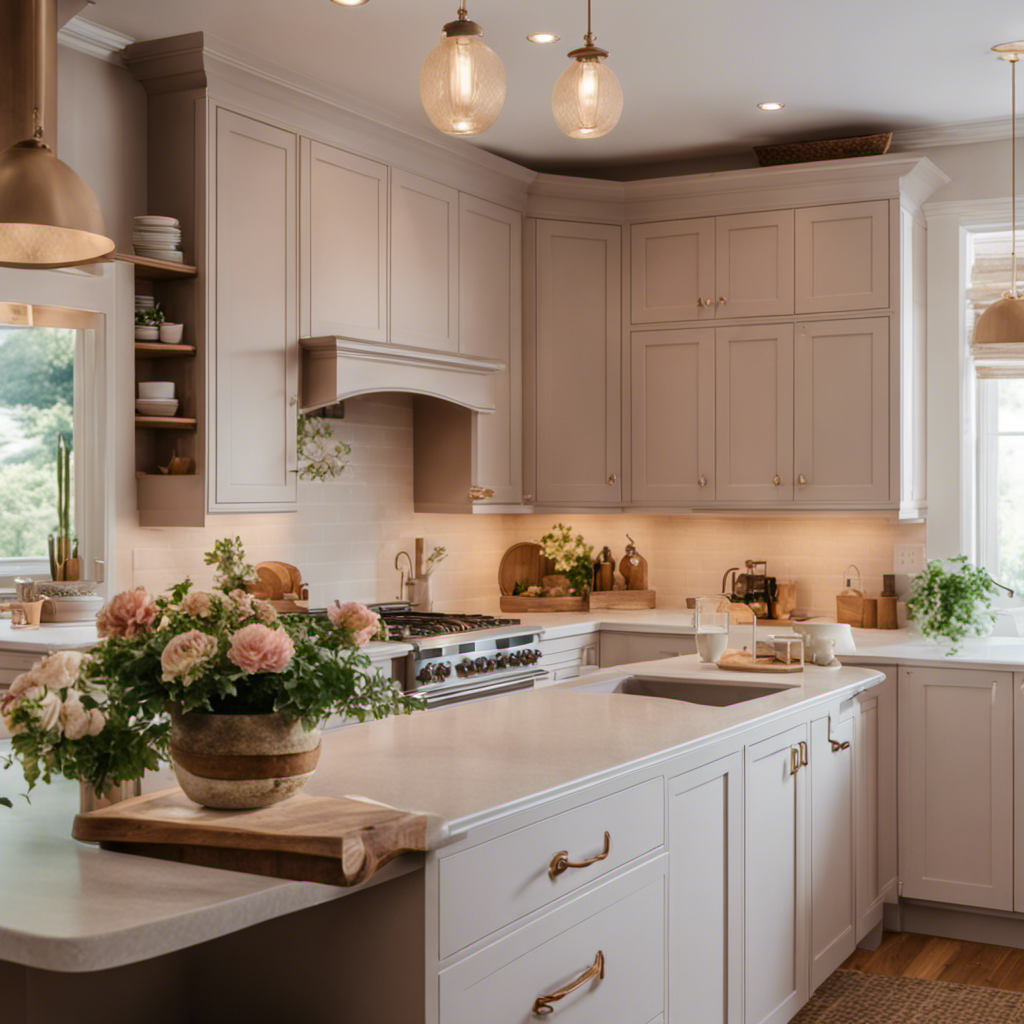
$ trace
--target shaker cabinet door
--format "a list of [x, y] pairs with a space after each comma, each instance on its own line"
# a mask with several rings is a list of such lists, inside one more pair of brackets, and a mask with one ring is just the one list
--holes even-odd
[[303, 277], [308, 296], [311, 336], [332, 335], [371, 341], [387, 341], [388, 291], [388, 166], [314, 141], [304, 150], [303, 185]]
[[690, 504], [715, 500], [715, 333], [713, 328], [692, 328], [688, 329], [635, 332], [631, 338], [632, 501], [645, 503]]
[[393, 342], [421, 348], [457, 351], [459, 343], [459, 274], [458, 241], [459, 193], [455, 190], [397, 168], [391, 172], [391, 338]]
[[716, 500], [720, 502], [756, 502], [762, 505], [791, 500], [793, 496], [793, 326], [788, 324], [718, 328], [716, 332]]
[[794, 216], [792, 210], [777, 211], [716, 217], [716, 275], [715, 311], [718, 318], [792, 315], [794, 311]]
[[680, 322], [715, 318], [715, 218], [694, 219], [631, 225], [631, 323], [638, 324]]
[[215, 278], [216, 338], [210, 354], [213, 404], [209, 431], [210, 511], [293, 511], [297, 499], [296, 451], [298, 366], [299, 361], [296, 272], [297, 230], [297, 139], [291, 133], [221, 108], [216, 111]]
[[472, 484], [493, 491], [492, 503], [520, 503], [522, 492], [522, 230], [520, 213], [465, 194], [460, 196], [459, 295], [460, 352], [501, 361], [507, 368], [489, 377], [495, 413], [477, 416], [476, 456]]
[[890, 495], [890, 355], [888, 318], [798, 324], [796, 329], [795, 352], [794, 470], [797, 482], [795, 495], [798, 500], [845, 503], [886, 501]]
[[903, 896], [985, 908], [1013, 910], [1013, 675], [1007, 672], [899, 667], [899, 868]]
[[887, 200], [805, 208], [796, 210], [795, 273], [795, 310], [796, 314], [837, 312], [887, 308], [889, 304], [890, 265], [889, 204]]
[[536, 232], [537, 307], [536, 312], [536, 502], [540, 503], [614, 504], [622, 501], [620, 364], [621, 348], [621, 235], [619, 226], [538, 221]]

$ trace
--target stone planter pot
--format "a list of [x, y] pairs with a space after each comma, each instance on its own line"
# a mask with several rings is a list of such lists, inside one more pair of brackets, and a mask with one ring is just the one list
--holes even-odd
[[220, 809], [240, 809], [262, 807], [284, 800], [301, 790], [314, 772], [320, 753], [320, 732], [305, 732], [300, 722], [276, 713], [252, 715], [224, 715], [195, 712], [182, 713], [173, 704], [170, 708], [171, 722], [171, 756], [175, 775], [184, 793], [197, 804]]

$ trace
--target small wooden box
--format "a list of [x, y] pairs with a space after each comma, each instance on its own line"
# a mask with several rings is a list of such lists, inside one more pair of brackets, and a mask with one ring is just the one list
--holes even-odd
[[656, 607], [656, 590], [614, 590], [612, 591], [592, 591], [589, 596], [589, 609], [627, 610], [652, 609]]
[[586, 598], [577, 596], [563, 597], [522, 596], [502, 595], [500, 599], [500, 609], [504, 612], [538, 613], [553, 612], [583, 612], [587, 610]]
[[847, 595], [838, 595], [836, 599], [836, 623], [847, 624], [860, 629], [864, 622], [864, 610], [865, 600], [863, 596]]

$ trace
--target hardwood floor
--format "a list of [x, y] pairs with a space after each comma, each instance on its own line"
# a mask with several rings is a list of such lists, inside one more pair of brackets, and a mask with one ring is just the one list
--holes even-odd
[[851, 970], [936, 980], [1024, 992], [1024, 950], [1009, 947], [935, 937], [906, 932], [900, 933], [886, 932], [879, 948], [875, 951], [857, 949], [841, 967]]

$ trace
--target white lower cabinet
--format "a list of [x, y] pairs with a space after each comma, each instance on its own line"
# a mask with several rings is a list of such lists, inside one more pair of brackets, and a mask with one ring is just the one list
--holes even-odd
[[670, 1019], [676, 1024], [739, 1024], [743, 1018], [743, 772], [743, 756], [739, 751], [671, 779], [669, 785], [670, 898], [669, 921], [669, 965]]
[[810, 807], [809, 828], [811, 865], [810, 990], [814, 990], [852, 953], [856, 945], [855, 854], [855, 776], [854, 772], [855, 708], [852, 699], [846, 708], [845, 717], [827, 715], [813, 719], [810, 726], [809, 755]]
[[573, 636], [540, 640], [537, 646], [542, 655], [538, 665], [549, 673], [547, 678], [538, 681], [535, 685], [539, 687], [575, 678], [598, 669], [600, 662], [600, 633], [595, 630], [590, 632]]
[[806, 844], [806, 772], [808, 729], [805, 723], [746, 747], [745, 830], [745, 1024], [785, 1024], [808, 998], [808, 946]]
[[667, 634], [650, 634], [627, 632], [619, 633], [602, 630], [600, 636], [600, 666], [605, 668], [697, 653], [695, 637]]
[[570, 900], [543, 917], [443, 971], [439, 975], [439, 1020], [445, 1024], [521, 1024], [551, 1012], [561, 1024], [648, 1024], [661, 1018], [665, 1004], [665, 914], [667, 857], [663, 855]]
[[903, 896], [1001, 910], [1013, 910], [1013, 820], [1014, 702], [1012, 673], [956, 669], [899, 668], [899, 867]]

